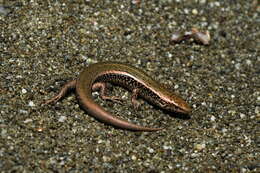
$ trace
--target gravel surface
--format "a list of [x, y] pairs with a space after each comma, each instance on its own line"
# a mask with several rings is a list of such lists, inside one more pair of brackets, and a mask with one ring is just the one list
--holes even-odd
[[[260, 33], [259, 16], [260, 8], [257, 0], [232, 0], [228, 1], [206, 0], [153, 0], [145, 1], [141, 0], [119, 1], [82, 0], [68, 1], [17, 0], [7, 1], [0, 0], [0, 172], [148, 172], [152, 173], [165, 172], [260, 172], [260, 58], [259, 53]], [[93, 98], [110, 112], [134, 123], [151, 127], [164, 127], [164, 130], [152, 133], [121, 130], [102, 123], [90, 116], [79, 107], [75, 94], [71, 94], [56, 104], [41, 106], [42, 102], [55, 95], [65, 82], [76, 78], [82, 69], [90, 64], [103, 61], [115, 61], [127, 63], [142, 69], [158, 81], [167, 85], [189, 103], [193, 110], [189, 118], [178, 118], [174, 113], [168, 114], [144, 102], [139, 110], [134, 110], [130, 100], [131, 93], [119, 87], [115, 87], [112, 94], [124, 98], [124, 105], [101, 100], [95, 92]], [[191, 31], [192, 27], [201, 31], [210, 33], [211, 39], [209, 45], [202, 45], [191, 38], [177, 43], [170, 42], [173, 33]]]

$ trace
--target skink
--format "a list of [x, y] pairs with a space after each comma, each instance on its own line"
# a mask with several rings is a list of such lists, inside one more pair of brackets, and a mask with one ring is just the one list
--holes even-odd
[[56, 102], [62, 98], [68, 91], [68, 90], [76, 88], [76, 93], [80, 104], [84, 110], [97, 119], [103, 122], [114, 126], [119, 128], [124, 129], [135, 131], [155, 131], [163, 129], [161, 128], [151, 128], [133, 124], [126, 121], [113, 115], [105, 110], [101, 106], [94, 102], [92, 96], [92, 92], [99, 90], [102, 99], [108, 99], [118, 101], [118, 98], [113, 96], [111, 97], [105, 95], [106, 87], [108, 83], [109, 83], [121, 86], [133, 92], [131, 100], [135, 108], [139, 106], [137, 101], [137, 97], [142, 97], [150, 103], [159, 107], [165, 110], [187, 114], [192, 110], [185, 101], [148, 76], [145, 72], [132, 66], [120, 63], [108, 62], [100, 63], [93, 64], [86, 68], [82, 71], [77, 79], [71, 81], [64, 85], [58, 94], [52, 98], [46, 101], [45, 104]]

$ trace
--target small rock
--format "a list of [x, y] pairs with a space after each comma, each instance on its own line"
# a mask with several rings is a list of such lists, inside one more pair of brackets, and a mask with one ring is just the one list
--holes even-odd
[[197, 15], [198, 13], [197, 9], [193, 9], [192, 12], [192, 14]]
[[203, 150], [206, 146], [204, 143], [202, 144], [195, 144], [194, 149], [198, 150], [199, 151]]
[[33, 101], [29, 101], [29, 104], [28, 105], [32, 107], [36, 106], [35, 105]]
[[63, 122], [68, 118], [65, 116], [60, 116], [58, 120], [59, 122]]

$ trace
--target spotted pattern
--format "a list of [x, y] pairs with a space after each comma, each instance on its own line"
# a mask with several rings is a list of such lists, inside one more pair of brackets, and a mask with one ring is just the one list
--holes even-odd
[[145, 99], [151, 103], [156, 105], [162, 108], [170, 110], [174, 110], [178, 109], [178, 107], [170, 103], [168, 103], [164, 100], [160, 98], [157, 94], [130, 76], [122, 74], [108, 73], [110, 74], [105, 74], [101, 75], [96, 78], [95, 83], [98, 82], [105, 82], [113, 84], [118, 85], [127, 89], [131, 91], [135, 90], [133, 89], [138, 89], [138, 96], [139, 96]]

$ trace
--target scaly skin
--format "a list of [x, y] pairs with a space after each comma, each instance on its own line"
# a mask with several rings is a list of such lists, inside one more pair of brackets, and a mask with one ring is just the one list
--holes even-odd
[[133, 92], [132, 98], [131, 100], [135, 107], [138, 107], [139, 105], [136, 99], [139, 96], [143, 98], [149, 102], [163, 109], [170, 111], [186, 114], [190, 113], [191, 109], [185, 101], [173, 93], [151, 78], [144, 72], [134, 67], [120, 63], [108, 62], [103, 63], [98, 63], [91, 65], [83, 70], [80, 75], [78, 79], [69, 82], [63, 86], [58, 95], [45, 102], [45, 104], [55, 102], [62, 98], [66, 94], [69, 89], [76, 88], [77, 97], [83, 109], [91, 115], [97, 119], [103, 122], [114, 126], [119, 128], [124, 129], [135, 131], [155, 131], [163, 129], [161, 128], [152, 128], [136, 125], [119, 118], [106, 111], [100, 106], [92, 100], [92, 92], [100, 89], [101, 97], [104, 99], [108, 99], [118, 101], [118, 97], [111, 97], [105, 96], [106, 83], [110, 83], [114, 84], [119, 85]]

